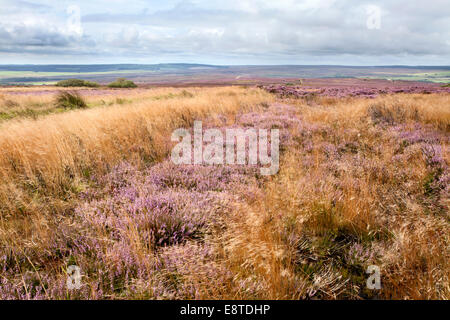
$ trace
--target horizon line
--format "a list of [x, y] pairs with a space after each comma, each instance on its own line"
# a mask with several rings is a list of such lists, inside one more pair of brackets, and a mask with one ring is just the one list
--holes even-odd
[[49, 63], [44, 64], [40, 63], [8, 64], [0, 64], [0, 68], [2, 66], [87, 66], [110, 65], [141, 65], [145, 66], [152, 65], [194, 65], [203, 66], [226, 67], [254, 66], [256, 67], [269, 66], [290, 66], [333, 67], [450, 67], [450, 65], [406, 65], [396, 64], [388, 65], [390, 64], [370, 65], [359, 65], [337, 64], [232, 64], [230, 65], [218, 64], [196, 63], [184, 62], [167, 62], [163, 63], [87, 63], [83, 64]]

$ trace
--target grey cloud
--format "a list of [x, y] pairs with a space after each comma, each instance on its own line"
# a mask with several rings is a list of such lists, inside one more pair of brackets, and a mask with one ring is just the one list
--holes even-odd
[[[129, 23], [152, 26], [161, 26], [184, 30], [177, 34], [177, 39], [170, 39], [170, 47], [179, 45], [179, 50], [227, 50], [231, 52], [253, 51], [257, 53], [263, 53], [272, 48], [276, 51], [281, 51], [314, 54], [328, 54], [333, 51], [337, 54], [366, 54], [370, 55], [407, 53], [412, 54], [441, 54], [450, 52], [450, 44], [446, 43], [445, 30], [450, 29], [450, 24], [441, 10], [430, 10], [429, 6], [421, 5], [419, 9], [414, 10], [404, 2], [405, 7], [413, 15], [413, 19], [397, 7], [387, 2], [380, 4], [383, 13], [381, 30], [367, 30], [366, 25], [366, 14], [363, 7], [372, 2], [351, 1], [351, 6], [347, 1], [345, 6], [339, 1], [325, 9], [293, 10], [270, 9], [263, 6], [252, 14], [231, 10], [207, 10], [190, 3], [178, 6], [172, 9], [149, 14], [122, 15], [100, 14], [83, 16], [84, 23], [105, 22], [113, 24], [125, 24]], [[197, 28], [224, 28], [223, 36], [212, 39], [210, 35], [197, 34], [194, 39], [186, 30]], [[258, 32], [267, 35], [271, 43], [266, 43], [256, 36]], [[439, 19], [431, 22], [434, 26], [430, 28], [426, 18]], [[164, 36], [159, 41], [154, 40], [155, 44], [164, 45]], [[435, 33], [435, 28], [440, 28], [442, 32]], [[443, 6], [448, 6], [442, 1], [437, 1]]]
[[51, 8], [50, 6], [43, 4], [36, 3], [27, 1], [19, 0], [10, 1], [6, 0], [0, 0], [1, 15], [2, 14], [17, 13], [18, 11], [23, 12], [44, 12], [50, 10]]
[[[439, 0], [425, 2], [400, 0], [394, 1], [327, 1], [322, 7], [312, 0], [304, 7], [295, 2], [288, 4], [256, 0], [234, 2], [222, 7], [211, 2], [207, 5], [185, 2], [164, 10], [152, 11], [143, 9], [139, 12], [120, 13], [116, 9], [106, 13], [91, 11], [84, 13], [82, 3], [82, 24], [86, 35], [82, 38], [74, 38], [55, 28], [15, 26], [7, 28], [5, 24], [0, 24], [0, 52], [14, 48], [35, 51], [37, 47], [66, 49], [73, 48], [74, 55], [78, 52], [135, 58], [164, 56], [183, 57], [189, 56], [242, 58], [244, 60], [251, 57], [263, 60], [275, 60], [286, 63], [305, 58], [350, 56], [378, 58], [384, 56], [421, 56], [426, 57], [439, 56], [444, 60], [450, 58], [450, 22], [449, 18], [450, 6], [449, 1]], [[365, 10], [366, 6], [375, 4], [381, 8], [381, 30], [369, 30], [366, 26], [367, 14]], [[242, 9], [238, 4], [249, 2], [249, 10]]]
[[70, 43], [70, 37], [65, 36], [55, 30], [50, 30], [46, 28], [37, 28], [34, 26], [30, 27], [23, 25], [18, 25], [20, 26], [15, 26], [7, 30], [4, 28], [0, 32], [3, 35], [0, 39], [0, 44], [4, 45], [25, 46], [44, 46], [57, 47], [68, 46]]

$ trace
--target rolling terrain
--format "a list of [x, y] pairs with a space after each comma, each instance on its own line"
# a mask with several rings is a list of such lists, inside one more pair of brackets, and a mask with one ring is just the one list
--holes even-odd
[[373, 67], [335, 66], [303, 66], [299, 65], [261, 66], [223, 66], [192, 64], [163, 64], [147, 65], [129, 64], [121, 65], [0, 65], [0, 85], [13, 84], [52, 84], [60, 80], [72, 78], [81, 78], [99, 82], [104, 84], [112, 81], [118, 77], [125, 77], [140, 83], [144, 83], [156, 85], [193, 84], [215, 83], [220, 84], [252, 84], [256, 81], [271, 81], [283, 79], [292, 80], [308, 78], [356, 78], [379, 79], [404, 80], [446, 83], [450, 83], [450, 67], [446, 66], [438, 67], [381, 66]]

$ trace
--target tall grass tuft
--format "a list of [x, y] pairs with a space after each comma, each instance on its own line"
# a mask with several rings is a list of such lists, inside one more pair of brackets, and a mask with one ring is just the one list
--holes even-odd
[[74, 91], [63, 91], [59, 92], [56, 98], [56, 106], [65, 109], [83, 109], [87, 108], [87, 104], [83, 98], [78, 92]]

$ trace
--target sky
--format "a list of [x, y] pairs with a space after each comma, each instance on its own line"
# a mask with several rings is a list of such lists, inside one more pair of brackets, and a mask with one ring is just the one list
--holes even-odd
[[342, 65], [450, 65], [450, 0], [388, 0], [376, 1], [354, 0], [193, 0], [189, 1], [171, 0], [158, 1], [130, 0], [90, 0], [66, 1], [0, 0], [0, 64], [83, 64], [106, 63], [197, 63], [223, 65], [337, 64]]

